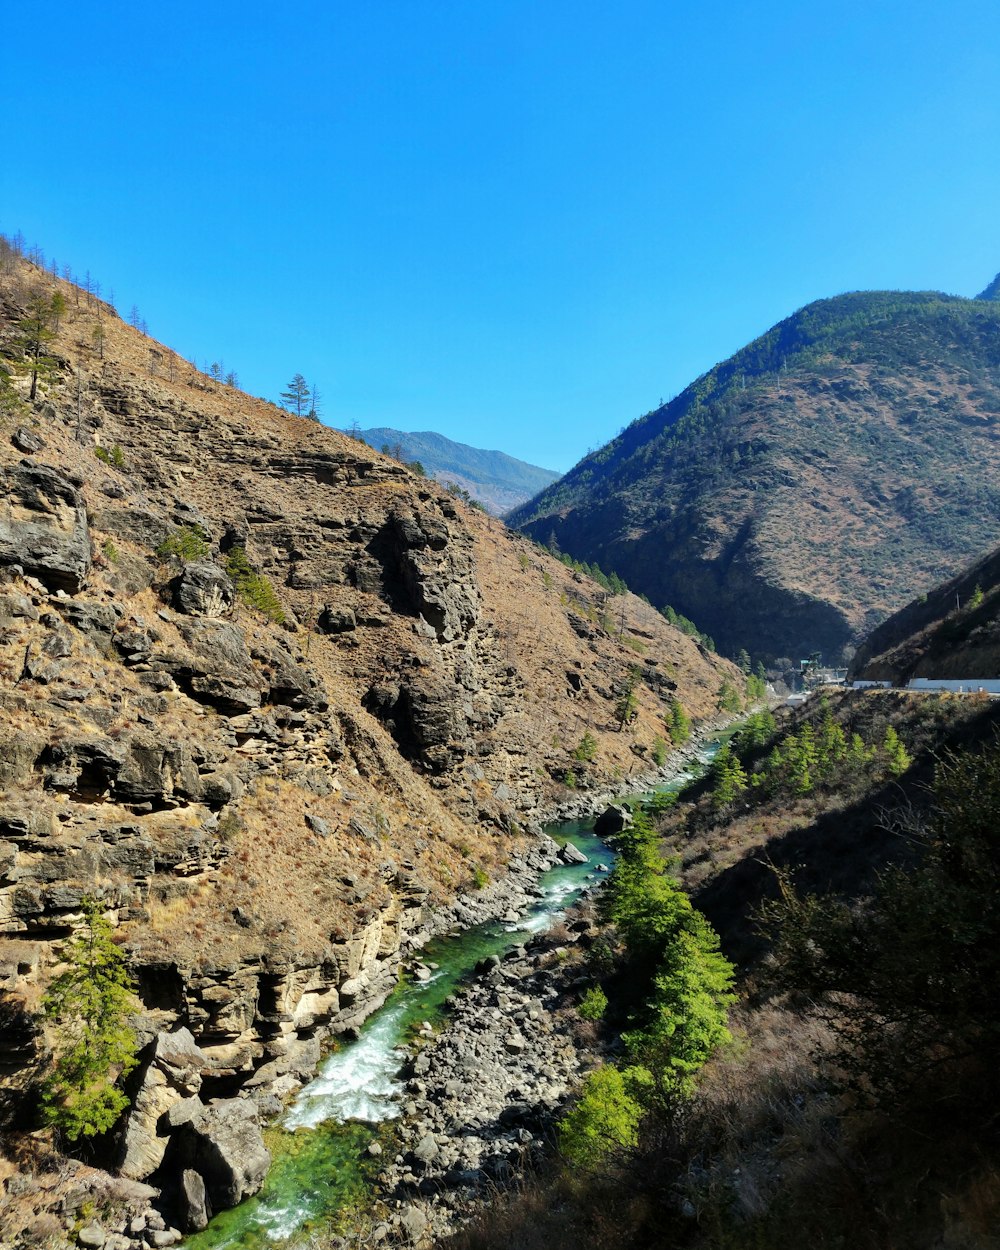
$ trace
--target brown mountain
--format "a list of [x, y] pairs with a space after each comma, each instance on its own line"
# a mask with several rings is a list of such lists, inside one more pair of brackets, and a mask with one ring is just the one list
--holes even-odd
[[832, 660], [919, 591], [929, 590], [996, 543], [1000, 514], [1000, 308], [988, 289], [978, 301], [932, 293], [878, 292], [847, 294], [807, 306], [701, 378], [674, 400], [641, 418], [508, 519], [526, 533], [618, 574], [637, 591], [692, 618], [730, 654], [740, 647], [772, 657], [822, 651]]
[[[79, 923], [83, 897], [94, 894], [118, 929], [140, 989], [145, 1055], [121, 1156], [126, 1175], [142, 1179], [159, 1164], [167, 1143], [161, 1118], [181, 1092], [231, 1096], [267, 1063], [254, 1088], [315, 1066], [320, 1034], [356, 1025], [395, 986], [401, 965], [435, 927], [473, 923], [516, 904], [546, 854], [537, 823], [560, 804], [652, 774], [675, 698], [699, 721], [715, 717], [722, 683], [740, 684], [739, 674], [630, 594], [614, 600], [612, 629], [604, 590], [434, 484], [353, 440], [212, 380], [78, 288], [50, 277], [0, 244], [0, 398], [5, 506], [0, 526], [0, 1120], [31, 1125], [31, 1092], [50, 1043], [36, 1013], [64, 937]], [[623, 726], [618, 705], [635, 680], [636, 717]], [[181, 1045], [154, 1040], [184, 1025], [199, 1052]], [[594, 743], [581, 760], [573, 753], [588, 732]]]
[[958, 575], [908, 604], [873, 631], [859, 648], [850, 668], [853, 677], [904, 684], [914, 677], [955, 679], [1000, 678], [1000, 547]]

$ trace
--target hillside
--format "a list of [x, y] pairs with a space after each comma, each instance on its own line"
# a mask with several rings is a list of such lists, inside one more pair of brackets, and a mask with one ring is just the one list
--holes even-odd
[[954, 578], [908, 604], [873, 631], [859, 648], [851, 666], [851, 676], [903, 685], [913, 677], [963, 679], [1000, 677], [1000, 549], [995, 550]]
[[387, 426], [357, 431], [355, 435], [374, 448], [385, 450], [406, 462], [418, 461], [430, 476], [445, 485], [453, 484], [466, 492], [494, 515], [501, 515], [524, 502], [558, 479], [559, 474], [527, 463], [499, 451], [484, 450], [451, 440], [435, 432], [404, 432]]
[[1000, 300], [1000, 273], [998, 273], [991, 283], [976, 297], [979, 300]]
[[[121, 320], [111, 307], [31, 266], [0, 242], [0, 397], [5, 505], [0, 527], [0, 1113], [4, 1129], [36, 1125], [35, 1087], [53, 1041], [37, 1010], [87, 896], [97, 896], [139, 987], [144, 1056], [118, 1158], [126, 1177], [140, 1181], [159, 1168], [168, 1145], [162, 1072], [189, 1029], [202, 1066], [183, 1088], [230, 1100], [250, 1081], [264, 1104], [275, 1080], [283, 1093], [316, 1067], [321, 1035], [354, 1027], [395, 987], [402, 966], [433, 930], [504, 914], [537, 867], [537, 824], [557, 807], [653, 774], [666, 755], [666, 720], [678, 699], [696, 721], [716, 717], [722, 685], [739, 686], [741, 676], [630, 594], [615, 599], [612, 629], [604, 590], [392, 459], [213, 380]], [[0, 1162], [0, 1181], [22, 1166]], [[631, 719], [618, 711], [629, 691]]]
[[821, 652], [832, 661], [917, 592], [929, 590], [995, 544], [1000, 507], [1000, 308], [995, 299], [967, 300], [931, 292], [861, 292], [809, 304], [699, 379], [674, 400], [641, 418], [508, 519], [535, 538], [616, 573], [658, 606], [669, 604], [698, 623], [730, 655], [740, 646], [770, 658]]

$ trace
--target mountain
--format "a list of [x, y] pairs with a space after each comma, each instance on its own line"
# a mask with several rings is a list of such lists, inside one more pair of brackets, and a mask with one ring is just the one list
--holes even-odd
[[357, 436], [374, 448], [391, 451], [394, 456], [407, 462], [418, 461], [429, 475], [445, 485], [453, 484], [466, 492], [494, 515], [501, 515], [527, 500], [558, 479], [559, 474], [524, 462], [499, 451], [484, 450], [453, 441], [433, 432], [404, 432], [386, 426], [357, 431]]
[[908, 604], [873, 631], [859, 648], [850, 668], [852, 677], [904, 684], [911, 678], [979, 679], [1000, 677], [1000, 547], [955, 577]]
[[633, 589], [692, 618], [729, 654], [742, 646], [759, 655], [800, 657], [817, 649], [835, 659], [917, 592], [930, 589], [997, 543], [1000, 513], [1000, 303], [925, 292], [862, 292], [820, 301], [801, 310], [704, 375], [669, 403], [644, 416], [507, 519], [538, 540], [619, 574]]
[[991, 283], [976, 297], [979, 300], [991, 300], [996, 301], [1000, 300], [1000, 273], [998, 273]]
[[[632, 594], [608, 602], [605, 590], [397, 461], [210, 378], [79, 288], [49, 276], [0, 240], [0, 652], [0, 1126], [36, 1128], [37, 1092], [55, 1034], [38, 1007], [90, 897], [96, 897], [135, 980], [141, 1056], [118, 1143], [122, 1175], [138, 1182], [168, 1166], [169, 1133], [202, 1132], [233, 1114], [243, 1150], [267, 1153], [244, 1113], [275, 1089], [284, 1095], [316, 1067], [322, 1036], [356, 1027], [396, 985], [403, 967], [432, 933], [502, 916], [526, 894], [555, 845], [540, 837], [540, 823], [561, 806], [583, 811], [604, 793], [654, 777], [667, 752], [665, 722], [679, 702], [703, 726], [744, 681], [735, 666], [710, 654]], [[183, 1095], [200, 1128], [165, 1114]], [[106, 1164], [111, 1146], [102, 1138], [87, 1159]], [[235, 1179], [223, 1206], [248, 1191]], [[3, 1214], [0, 1242], [17, 1241]], [[0, 1179], [18, 1170], [0, 1154]]]

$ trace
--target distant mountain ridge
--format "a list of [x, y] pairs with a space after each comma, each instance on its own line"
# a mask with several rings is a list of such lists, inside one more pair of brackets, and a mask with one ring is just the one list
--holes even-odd
[[1000, 312], [995, 280], [977, 301], [931, 292], [855, 292], [807, 305], [697, 380], [675, 399], [637, 420], [507, 520], [533, 537], [621, 576], [633, 589], [694, 619], [730, 655], [743, 646], [765, 657], [806, 655], [817, 649], [834, 659], [920, 590], [929, 590], [993, 546], [1000, 530]]
[[444, 484], [455, 483], [495, 515], [501, 515], [529, 499], [559, 478], [558, 473], [522, 461], [500, 451], [481, 449], [451, 440], [435, 432], [405, 432], [389, 427], [375, 427], [357, 432], [359, 437], [378, 450], [398, 448], [402, 459], [420, 462], [428, 474]]

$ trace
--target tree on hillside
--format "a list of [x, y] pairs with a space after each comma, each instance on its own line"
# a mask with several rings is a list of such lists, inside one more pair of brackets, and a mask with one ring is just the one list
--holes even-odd
[[43, 1011], [55, 1030], [53, 1046], [56, 1058], [43, 1093], [43, 1111], [46, 1121], [62, 1130], [71, 1141], [109, 1131], [129, 1102], [118, 1084], [136, 1063], [137, 1038], [128, 1021], [134, 1002], [124, 954], [112, 939], [112, 925], [103, 917], [98, 901], [86, 897], [82, 903], [85, 919], [84, 927], [71, 939], [63, 953], [67, 967], [52, 983], [43, 1001]]
[[24, 353], [31, 378], [29, 401], [35, 401], [39, 377], [52, 371], [56, 363], [47, 351], [57, 332], [59, 320], [66, 308], [66, 301], [60, 292], [50, 292], [40, 287], [29, 292], [26, 315], [18, 322], [20, 345]]
[[287, 390], [281, 393], [282, 406], [288, 411], [299, 417], [304, 417], [309, 410], [310, 398], [311, 393], [309, 385], [301, 373], [296, 373], [287, 386]]
[[306, 415], [308, 419], [319, 422], [320, 418], [322, 398], [315, 383], [311, 387], [310, 404], [309, 409]]

